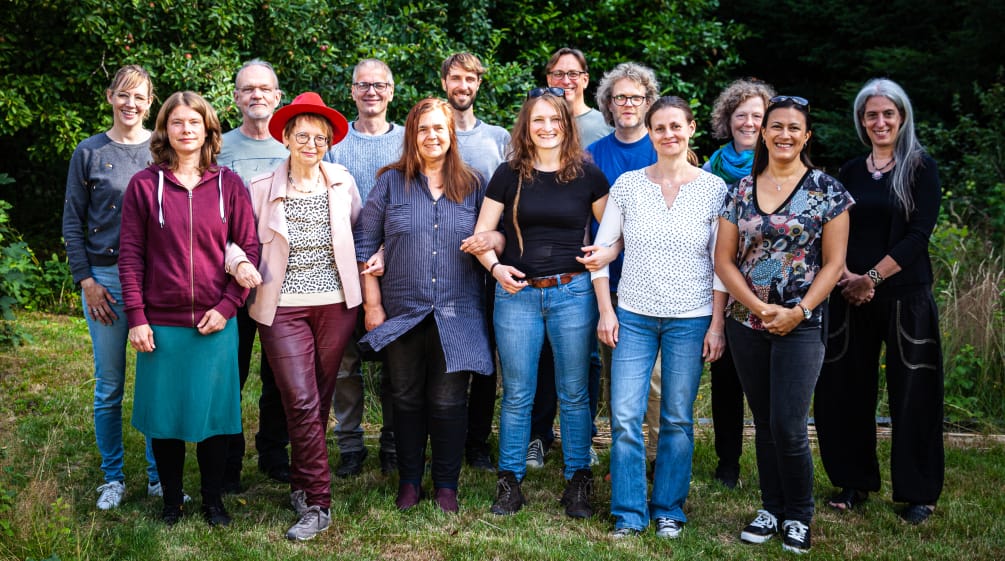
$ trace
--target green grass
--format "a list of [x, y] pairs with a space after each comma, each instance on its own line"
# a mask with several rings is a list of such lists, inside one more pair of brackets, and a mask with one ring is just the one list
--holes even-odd
[[[686, 511], [690, 519], [682, 539], [664, 542], [649, 534], [628, 543], [610, 541], [609, 487], [601, 478], [607, 467], [597, 468], [595, 505], [599, 514], [586, 522], [566, 519], [557, 501], [562, 489], [559, 452], [551, 452], [545, 469], [529, 473], [523, 485], [531, 503], [515, 517], [496, 517], [487, 512], [494, 495], [494, 475], [463, 470], [461, 484], [461, 514], [452, 517], [438, 512], [429, 500], [404, 515], [393, 508], [397, 480], [380, 475], [376, 453], [371, 453], [361, 478], [333, 481], [333, 528], [309, 543], [289, 543], [282, 535], [295, 518], [288, 506], [288, 489], [269, 481], [255, 469], [253, 438], [258, 387], [252, 375], [243, 395], [249, 453], [245, 465], [246, 493], [225, 500], [235, 522], [230, 528], [210, 531], [196, 513], [170, 529], [159, 522], [160, 500], [146, 497], [142, 436], [126, 424], [127, 498], [119, 509], [103, 513], [94, 509], [95, 487], [101, 483], [100, 460], [93, 441], [90, 343], [82, 318], [27, 313], [19, 317], [34, 341], [18, 350], [0, 352], [0, 559], [114, 559], [118, 560], [243, 559], [563, 560], [696, 559], [788, 559], [777, 539], [760, 546], [742, 545], [737, 537], [740, 528], [751, 520], [759, 503], [751, 438], [745, 442], [742, 488], [731, 492], [711, 481], [715, 461], [710, 427], [697, 426], [693, 482]], [[814, 524], [812, 559], [886, 559], [892, 561], [954, 559], [984, 560], [1005, 559], [1005, 444], [985, 436], [962, 440], [948, 439], [946, 486], [937, 514], [921, 527], [908, 526], [897, 518], [890, 501], [888, 476], [882, 492], [854, 512], [843, 515], [829, 511], [822, 503], [832, 490], [818, 463], [815, 492], [819, 509]], [[198, 476], [193, 449], [190, 445], [184, 486], [195, 496], [192, 511], [198, 512]], [[376, 452], [376, 413], [367, 413], [367, 445]], [[700, 416], [707, 416], [707, 383], [698, 404]], [[881, 458], [889, 456], [889, 441], [881, 439]], [[604, 442], [597, 441], [605, 465], [607, 460]], [[126, 388], [126, 410], [131, 406], [131, 389]]]

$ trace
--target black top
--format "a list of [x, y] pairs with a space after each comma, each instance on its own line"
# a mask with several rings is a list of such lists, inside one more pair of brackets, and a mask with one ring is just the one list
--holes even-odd
[[513, 221], [513, 206], [518, 186], [518, 173], [505, 162], [495, 170], [487, 189], [486, 198], [505, 204], [502, 221], [507, 246], [499, 260], [504, 264], [514, 266], [530, 278], [572, 272], [583, 272], [586, 268], [574, 258], [583, 255], [581, 251], [592, 215], [592, 204], [609, 193], [609, 184], [603, 172], [593, 163], [584, 163], [582, 176], [566, 183], [559, 183], [555, 172], [536, 172], [532, 181], [523, 181], [517, 215], [523, 242], [523, 255], [520, 254], [520, 246]]
[[915, 174], [912, 191], [915, 208], [908, 219], [897, 201], [890, 184], [892, 173], [885, 173], [879, 180], [873, 179], [866, 166], [866, 156], [856, 158], [846, 163], [840, 170], [839, 179], [855, 199], [856, 204], [850, 211], [850, 229], [846, 261], [849, 271], [863, 275], [885, 256], [890, 255], [902, 269], [879, 286], [876, 291], [877, 297], [902, 295], [909, 288], [925, 289], [932, 284], [933, 276], [928, 250], [929, 239], [936, 224], [941, 202], [941, 192], [937, 166], [934, 160], [925, 155]]

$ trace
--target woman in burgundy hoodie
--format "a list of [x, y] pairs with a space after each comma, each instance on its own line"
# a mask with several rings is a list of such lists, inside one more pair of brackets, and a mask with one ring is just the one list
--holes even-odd
[[201, 478], [203, 516], [211, 526], [230, 524], [220, 496], [227, 446], [225, 435], [241, 432], [237, 358], [237, 329], [234, 315], [248, 293], [223, 268], [226, 245], [229, 241], [245, 250], [247, 262], [239, 266], [255, 268], [258, 260], [258, 244], [250, 198], [239, 176], [214, 162], [221, 145], [221, 127], [213, 108], [200, 96], [192, 92], [177, 92], [168, 98], [159, 111], [150, 144], [154, 164], [132, 177], [123, 200], [119, 267], [131, 346], [137, 351], [135, 395], [132, 424], [151, 439], [164, 493], [163, 520], [171, 526], [182, 516], [182, 475], [186, 441], [196, 442]]

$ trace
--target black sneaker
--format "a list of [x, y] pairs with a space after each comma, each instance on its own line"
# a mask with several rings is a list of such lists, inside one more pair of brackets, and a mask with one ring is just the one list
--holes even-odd
[[774, 535], [778, 533], [777, 518], [769, 512], [763, 509], [757, 511], [758, 515], [751, 523], [744, 528], [740, 535], [740, 539], [745, 542], [755, 544], [760, 544], [766, 542]]
[[183, 515], [183, 505], [164, 505], [162, 512], [162, 520], [168, 527], [173, 526], [179, 522]]
[[565, 511], [568, 516], [574, 518], [587, 518], [593, 515], [593, 510], [590, 504], [590, 499], [592, 495], [593, 486], [592, 473], [590, 469], [580, 469], [575, 472], [572, 478], [568, 482], [560, 502], [565, 506]]
[[346, 478], [359, 475], [362, 472], [363, 464], [368, 454], [366, 448], [361, 449], [363, 450], [340, 453], [340, 462], [334, 474], [341, 478]]
[[801, 522], [794, 520], [788, 520], [783, 523], [783, 548], [784, 550], [800, 554], [809, 552], [811, 545], [811, 532], [809, 526]]
[[217, 504], [203, 504], [202, 509], [202, 515], [206, 522], [212, 527], [224, 527], [229, 526], [232, 520], [222, 504], [223, 503]]
[[477, 444], [472, 444], [466, 447], [466, 460], [468, 465], [474, 468], [489, 471], [495, 471], [495, 467], [491, 458], [488, 446], [482, 443]]
[[285, 465], [279, 465], [268, 467], [260, 466], [260, 470], [268, 476], [272, 480], [279, 483], [290, 483], [290, 470], [289, 466], [284, 464]]
[[379, 457], [381, 472], [386, 475], [390, 475], [398, 471], [396, 452], [393, 450], [385, 450], [381, 449], [379, 453]]
[[515, 474], [511, 471], [502, 471], [498, 473], [497, 488], [497, 496], [490, 510], [493, 514], [500, 515], [509, 515], [514, 514], [519, 511], [526, 502], [521, 490], [520, 482], [516, 478]]

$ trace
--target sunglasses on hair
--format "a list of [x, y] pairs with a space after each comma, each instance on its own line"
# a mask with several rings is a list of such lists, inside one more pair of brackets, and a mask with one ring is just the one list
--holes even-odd
[[562, 88], [556, 87], [539, 87], [530, 90], [527, 94], [527, 99], [534, 99], [546, 94], [550, 94], [557, 97], [564, 97], [566, 91]]
[[794, 104], [804, 107], [808, 111], [810, 106], [809, 101], [805, 98], [797, 96], [779, 95], [769, 99], [769, 105], [783, 102], [790, 101]]

